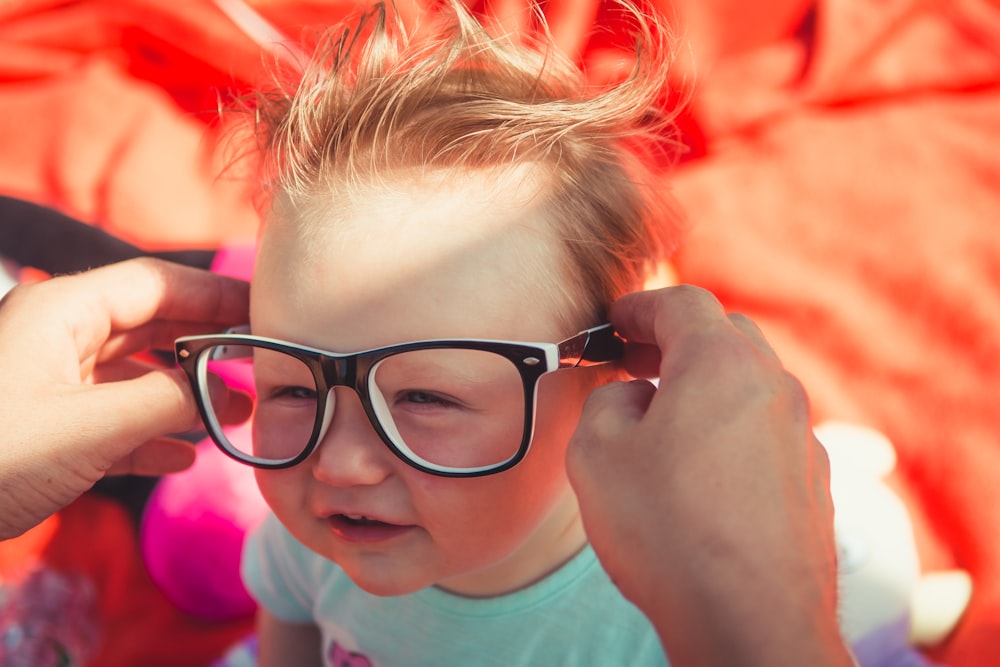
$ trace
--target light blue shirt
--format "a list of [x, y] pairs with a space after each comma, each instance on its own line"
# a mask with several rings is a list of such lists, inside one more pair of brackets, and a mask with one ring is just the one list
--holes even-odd
[[272, 515], [247, 541], [243, 559], [243, 578], [254, 597], [276, 617], [292, 623], [313, 623], [321, 627], [325, 665], [340, 667], [534, 667], [541, 666], [604, 667], [626, 665], [633, 667], [664, 667], [668, 664], [655, 630], [635, 606], [623, 598], [606, 574], [589, 546], [558, 570], [534, 586], [506, 595], [487, 599], [468, 599], [433, 588], [398, 597], [377, 597], [359, 589], [337, 565], [300, 545]]

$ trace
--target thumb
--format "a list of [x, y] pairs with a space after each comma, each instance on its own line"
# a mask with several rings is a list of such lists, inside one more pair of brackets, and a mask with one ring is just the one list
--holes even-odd
[[126, 474], [148, 476], [159, 476], [185, 470], [194, 463], [196, 456], [196, 449], [193, 444], [183, 440], [163, 437], [154, 439], [144, 443], [116, 462], [107, 471], [107, 475], [115, 475]]
[[129, 456], [141, 444], [169, 434], [192, 430], [199, 422], [198, 411], [189, 385], [182, 371], [177, 368], [151, 371], [133, 379], [82, 387], [78, 397], [80, 414], [91, 415], [88, 432], [101, 447], [100, 455], [109, 466]]

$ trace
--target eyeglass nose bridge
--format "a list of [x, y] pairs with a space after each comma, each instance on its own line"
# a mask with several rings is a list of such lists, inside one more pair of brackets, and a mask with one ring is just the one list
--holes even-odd
[[314, 375], [317, 385], [319, 401], [317, 418], [319, 422], [310, 451], [318, 445], [320, 440], [324, 437], [337, 409], [337, 401], [331, 398], [336, 387], [344, 387], [354, 391], [376, 432], [380, 432], [380, 427], [371, 411], [367, 394], [367, 380], [366, 376], [371, 363], [359, 364], [360, 354], [338, 354], [326, 353], [310, 359], [314, 369]]
[[[324, 392], [327, 393], [337, 386], [344, 386], [356, 391], [360, 394], [364, 383], [359, 381], [359, 355], [353, 354], [325, 354], [318, 358], [319, 372], [317, 378], [322, 380]], [[366, 372], [365, 368], [362, 373]]]
[[319, 407], [318, 420], [312, 443], [303, 458], [311, 454], [326, 436], [328, 429], [334, 418], [339, 403], [333, 395], [335, 387], [344, 387], [353, 391], [358, 398], [372, 428], [388, 449], [410, 465], [417, 465], [404, 454], [393, 440], [374, 404], [377, 400], [369, 391], [369, 375], [373, 367], [392, 354], [363, 353], [341, 354], [325, 353], [318, 357], [312, 357], [311, 363], [318, 364], [317, 387], [321, 395]]
[[[297, 463], [311, 456], [325, 437], [338, 408], [338, 401], [333, 396], [335, 387], [344, 387], [353, 391], [358, 398], [371, 423], [373, 418], [367, 406], [368, 400], [365, 394], [367, 382], [359, 382], [359, 370], [358, 355], [354, 354], [314, 353], [300, 358], [311, 367], [316, 385], [318, 401], [316, 419], [310, 443], [295, 461]], [[375, 430], [379, 431], [378, 425], [372, 423]]]
[[345, 354], [326, 353], [312, 360], [314, 364], [318, 364], [317, 387], [321, 394], [321, 418], [324, 422], [321, 430], [324, 432], [332, 419], [336, 406], [336, 400], [331, 411], [330, 398], [335, 387], [344, 387], [353, 391], [360, 401], [373, 427], [384, 441], [387, 437], [383, 431], [383, 427], [371, 404], [371, 397], [369, 393], [369, 374], [372, 367], [385, 355], [374, 357], [367, 353]]

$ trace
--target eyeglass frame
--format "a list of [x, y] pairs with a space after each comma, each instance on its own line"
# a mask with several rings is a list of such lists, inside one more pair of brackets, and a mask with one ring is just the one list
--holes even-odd
[[[535, 343], [499, 340], [471, 339], [435, 339], [416, 341], [370, 349], [354, 353], [337, 353], [281, 340], [244, 333], [227, 333], [179, 337], [175, 342], [175, 359], [188, 377], [201, 417], [214, 443], [228, 456], [242, 463], [261, 469], [281, 469], [293, 467], [309, 458], [325, 436], [333, 414], [327, 415], [327, 404], [332, 390], [339, 385], [355, 390], [375, 432], [394, 455], [412, 467], [433, 475], [447, 477], [475, 477], [495, 474], [514, 467], [523, 459], [529, 450], [533, 435], [538, 381], [545, 374], [563, 369], [604, 364], [619, 360], [624, 355], [624, 342], [608, 323], [582, 331], [558, 343]], [[492, 352], [511, 361], [521, 376], [525, 399], [524, 424], [521, 443], [516, 453], [500, 463], [470, 468], [458, 468], [433, 464], [403, 451], [388, 434], [372, 403], [369, 381], [372, 370], [379, 362], [391, 356], [410, 351], [446, 348]], [[317, 394], [316, 416], [308, 442], [299, 454], [284, 460], [266, 459], [241, 452], [229, 442], [214, 412], [208, 404], [207, 375], [208, 349], [227, 344], [245, 344], [286, 354], [302, 362], [311, 371]]]

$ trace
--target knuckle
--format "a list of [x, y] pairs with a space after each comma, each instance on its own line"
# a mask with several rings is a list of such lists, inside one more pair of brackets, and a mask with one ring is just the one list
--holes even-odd
[[40, 284], [18, 283], [11, 288], [7, 292], [0, 300], [0, 305], [7, 305], [17, 303], [27, 298], [29, 294], [34, 293], [38, 288]]
[[9, 290], [6, 294], [0, 296], [0, 311], [4, 310], [8, 310], [13, 307], [11, 304], [16, 303], [20, 297], [18, 292], [22, 287], [18, 285]]
[[712, 292], [704, 288], [689, 284], [680, 284], [673, 287], [669, 288], [670, 292], [676, 300], [690, 307], [695, 307], [699, 308], [709, 306], [721, 308], [721, 304]]
[[709, 290], [689, 283], [682, 283], [670, 288], [674, 293], [679, 295], [684, 298], [700, 301], [707, 299], [716, 300], [714, 296]]
[[796, 416], [800, 419], [804, 419], [808, 421], [810, 410], [810, 401], [808, 393], [805, 387], [800, 380], [786, 370], [783, 374], [783, 384], [784, 394], [792, 412]]
[[814, 457], [816, 471], [820, 481], [823, 485], [827, 485], [830, 479], [831, 471], [831, 465], [829, 455], [826, 449], [814, 435], [810, 440], [810, 444]]
[[168, 265], [165, 261], [158, 258], [147, 256], [141, 256], [126, 260], [123, 264], [128, 266], [141, 267], [145, 269], [158, 270], [166, 268]]
[[18, 311], [24, 314], [32, 313], [36, 324], [44, 320], [52, 313], [63, 313], [80, 307], [76, 302], [68, 301], [60, 295], [63, 291], [56, 279], [33, 283], [20, 283], [11, 288], [0, 300], [0, 307], [7, 313], [11, 313], [13, 322], [13, 312]]
[[744, 333], [752, 333], [757, 335], [761, 334], [760, 328], [750, 317], [744, 313], [727, 313], [726, 316], [732, 324], [735, 327]]
[[732, 322], [738, 326], [743, 326], [750, 325], [756, 328], [756, 325], [752, 319], [746, 314], [739, 312], [732, 312], [727, 314], [727, 315]]

